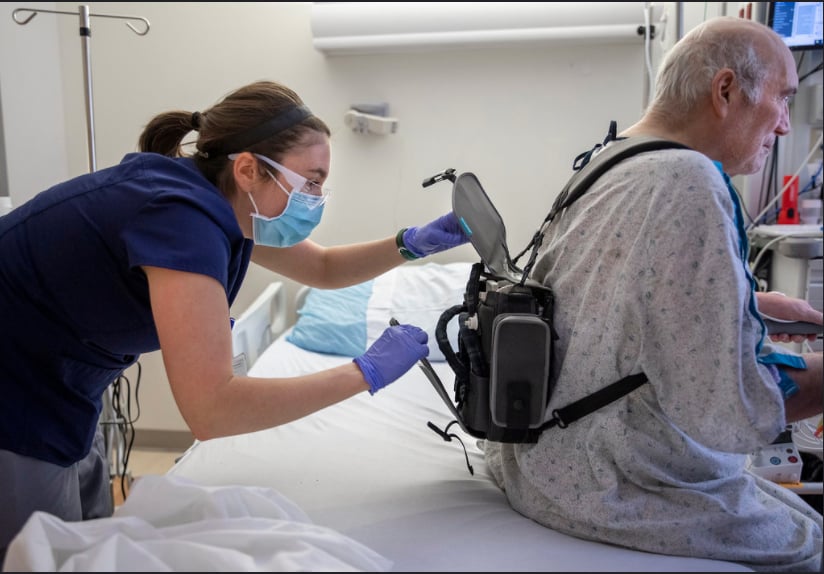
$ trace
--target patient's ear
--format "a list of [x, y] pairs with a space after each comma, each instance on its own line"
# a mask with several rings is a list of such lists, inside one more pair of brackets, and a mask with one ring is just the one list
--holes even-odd
[[711, 86], [711, 99], [713, 108], [716, 114], [724, 118], [729, 112], [729, 108], [735, 96], [734, 91], [741, 90], [737, 82], [736, 73], [728, 67], [718, 71], [714, 77]]

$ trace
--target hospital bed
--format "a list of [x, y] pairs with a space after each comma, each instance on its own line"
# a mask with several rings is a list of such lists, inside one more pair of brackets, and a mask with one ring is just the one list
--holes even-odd
[[[260, 570], [529, 571], [626, 571], [630, 572], [749, 571], [738, 564], [697, 558], [657, 555], [574, 538], [546, 528], [514, 511], [489, 474], [478, 441], [452, 425], [457, 438], [448, 442], [428, 427], [429, 421], [442, 429], [453, 417], [422, 371], [415, 367], [397, 381], [373, 396], [366, 392], [291, 423], [264, 431], [194, 443], [164, 477], [139, 477], [125, 506], [128, 515], [149, 520], [155, 530], [166, 529], [164, 542], [131, 554], [131, 569], [196, 569]], [[313, 372], [349, 362], [381, 333], [393, 315], [401, 322], [414, 323], [430, 331], [430, 362], [450, 391], [454, 376], [434, 341], [434, 324], [444, 309], [461, 302], [471, 263], [409, 263], [361, 285], [339, 290], [302, 289], [297, 322], [285, 329], [282, 285], [270, 285], [235, 324], [235, 351], [245, 356], [250, 375], [289, 376]], [[218, 524], [243, 504], [243, 542], [237, 542], [237, 531], [198, 539], [200, 546], [191, 546], [191, 534], [186, 534], [186, 546], [171, 552], [182, 523], [198, 528], [197, 537], [205, 536], [203, 523]], [[112, 561], [113, 550], [102, 564], [112, 569], [130, 569], [125, 562]], [[272, 538], [273, 502], [279, 502], [277, 539]], [[163, 490], [162, 480], [184, 489], [182, 494]], [[269, 534], [264, 546], [245, 542]], [[194, 496], [191, 488], [207, 488], [206, 496]], [[233, 510], [214, 509], [230, 499]], [[301, 528], [283, 529], [290, 521]]]
[[[453, 418], [423, 373], [416, 368], [372, 397], [366, 392], [290, 424], [260, 432], [196, 443], [169, 473], [205, 484], [266, 486], [293, 500], [315, 523], [339, 531], [389, 559], [395, 571], [746, 571], [739, 565], [695, 558], [654, 555], [573, 538], [548, 529], [513, 511], [487, 471], [477, 440], [458, 430], [474, 474], [469, 471], [461, 445], [455, 439], [448, 443], [427, 426], [430, 421], [442, 429]], [[412, 322], [430, 331], [430, 362], [450, 390], [454, 376], [434, 342], [434, 325], [443, 310], [462, 301], [470, 263], [404, 265], [364, 285], [335, 291], [303, 290], [298, 321], [263, 350], [248, 372], [262, 376], [288, 376], [311, 372], [348, 362], [381, 333], [392, 315], [402, 322]], [[258, 314], [269, 313], [263, 300], [257, 301]]]

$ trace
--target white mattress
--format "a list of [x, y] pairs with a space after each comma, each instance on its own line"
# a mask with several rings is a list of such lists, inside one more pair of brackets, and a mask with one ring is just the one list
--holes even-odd
[[[515, 512], [490, 476], [475, 440], [453, 425], [452, 429], [463, 437], [475, 475], [469, 474], [461, 447], [456, 441], [446, 442], [426, 426], [430, 421], [442, 428], [452, 420], [447, 409], [421, 371], [416, 368], [374, 396], [364, 393], [293, 423], [265, 431], [196, 443], [169, 473], [207, 485], [246, 485], [270, 487], [297, 504], [315, 524], [333, 529], [361, 543], [392, 561], [394, 571], [678, 571], [749, 571], [740, 565], [703, 559], [654, 555], [573, 538], [546, 528]], [[251, 369], [249, 374], [279, 376], [311, 372], [346, 362], [350, 358], [307, 352], [279, 337]], [[445, 362], [432, 362], [450, 393], [454, 376]]]

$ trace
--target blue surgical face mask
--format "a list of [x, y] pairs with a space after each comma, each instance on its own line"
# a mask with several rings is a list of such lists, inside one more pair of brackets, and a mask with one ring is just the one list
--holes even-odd
[[[253, 237], [255, 244], [280, 248], [292, 246], [307, 238], [320, 221], [324, 207], [322, 197], [307, 194], [294, 189], [288, 193], [287, 206], [279, 216], [270, 218], [260, 215], [251, 194], [248, 194], [256, 212], [250, 215], [253, 219]], [[276, 178], [270, 174], [274, 181], [286, 192], [284, 188]]]

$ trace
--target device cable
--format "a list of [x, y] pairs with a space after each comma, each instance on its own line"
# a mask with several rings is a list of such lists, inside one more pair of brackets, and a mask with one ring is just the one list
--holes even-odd
[[801, 163], [801, 164], [792, 177], [788, 178], [787, 182], [773, 200], [754, 218], [753, 222], [747, 228], [747, 232], [749, 233], [759, 220], [764, 216], [774, 203], [776, 203], [791, 186], [802, 170], [805, 169], [813, 155], [821, 148], [824, 138], [820, 134], [818, 139], [814, 145], [811, 148], [806, 158]]

